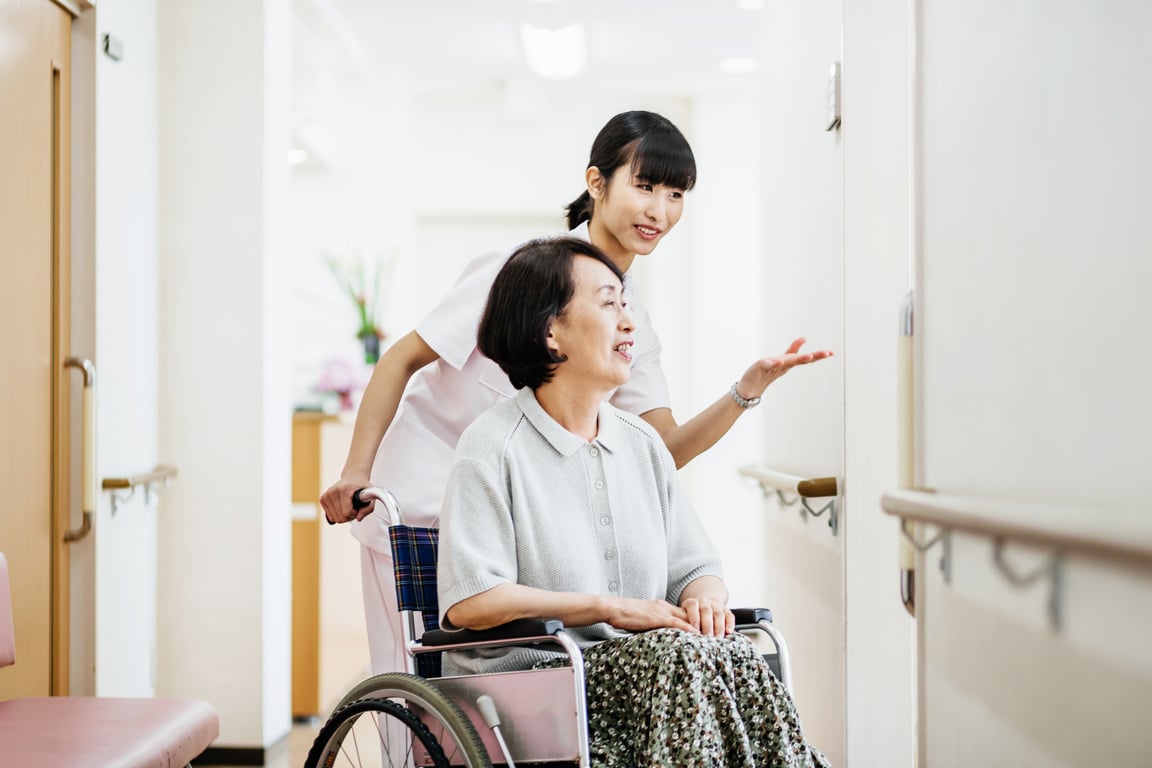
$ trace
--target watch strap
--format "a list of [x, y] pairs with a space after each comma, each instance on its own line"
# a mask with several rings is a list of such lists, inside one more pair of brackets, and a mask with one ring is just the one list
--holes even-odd
[[749, 399], [742, 397], [737, 390], [737, 383], [732, 384], [729, 393], [732, 398], [741, 408], [748, 409], [754, 407], [760, 403], [761, 397], [759, 396]]

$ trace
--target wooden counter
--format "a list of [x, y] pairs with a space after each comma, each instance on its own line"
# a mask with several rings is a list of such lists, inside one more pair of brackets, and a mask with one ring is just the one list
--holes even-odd
[[327, 526], [318, 503], [320, 493], [339, 477], [352, 435], [352, 418], [300, 411], [293, 416], [292, 445], [292, 683], [291, 702], [293, 718], [327, 717], [329, 709], [345, 690], [368, 674], [369, 659], [363, 613], [358, 544], [346, 526]]

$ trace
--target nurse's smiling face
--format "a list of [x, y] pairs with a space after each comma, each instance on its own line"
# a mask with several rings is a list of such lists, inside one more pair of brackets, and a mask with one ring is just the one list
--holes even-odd
[[683, 212], [685, 189], [654, 183], [635, 174], [626, 164], [617, 170], [607, 181], [596, 167], [589, 168], [586, 175], [589, 188], [594, 200], [594, 211], [589, 227], [590, 240], [605, 252], [623, 270], [629, 269], [634, 256], [650, 254], [659, 242], [679, 221]]
[[553, 321], [548, 338], [549, 347], [566, 359], [556, 367], [554, 381], [580, 379], [605, 393], [630, 380], [633, 324], [624, 306], [622, 283], [609, 268], [595, 259], [579, 255], [573, 261], [574, 295], [560, 315]]

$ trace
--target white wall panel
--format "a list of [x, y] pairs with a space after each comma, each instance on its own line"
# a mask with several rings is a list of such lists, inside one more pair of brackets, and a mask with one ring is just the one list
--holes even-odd
[[[1065, 502], [1092, 509], [1091, 522], [1107, 527], [1109, 509], [1123, 506], [1138, 516], [1152, 508], [1152, 489], [1138, 481], [1152, 464], [1152, 410], [1148, 406], [1152, 367], [1143, 353], [1152, 324], [1144, 296], [1152, 271], [1152, 238], [1147, 227], [1152, 150], [1132, 130], [1152, 118], [1152, 96], [1143, 79], [1152, 61], [1146, 43], [1152, 8], [1138, 0], [1102, 3], [980, 2], [965, 4], [920, 0], [918, 165], [920, 227], [922, 438], [924, 484], [943, 492], [1006, 500]], [[957, 537], [948, 584], [928, 558], [923, 612], [925, 755], [930, 765], [1145, 765], [1152, 745], [1145, 714], [1152, 706], [1152, 609], [1152, 585], [1147, 567], [1076, 556], [1065, 560], [1060, 631], [1048, 627], [1045, 582], [1018, 591], [993, 566], [988, 538]], [[1048, 551], [1013, 546], [1008, 553], [1022, 573], [1042, 562]]]
[[1146, 32], [1152, 25], [1152, 7], [1138, 0], [1056, 4], [1033, 2], [922, 3], [922, 108], [923, 326], [928, 345], [924, 352], [925, 484], [943, 491], [1003, 498], [1091, 504], [1152, 503], [1150, 486], [1115, 482], [1115, 478], [1141, 476], [1152, 462], [1152, 411], [1145, 396], [1152, 388], [1152, 361], [1143, 353], [1152, 325], [1145, 294], [1152, 277], [1152, 233], [1147, 226], [1152, 155], [1131, 129], [1152, 119], [1152, 92], [1143, 80], [1148, 63]]
[[[761, 267], [764, 346], [781, 353], [792, 339], [805, 335], [813, 347], [831, 349], [840, 355], [809, 368], [793, 371], [769, 388], [759, 414], [763, 439], [763, 465], [803, 477], [842, 476], [844, 467], [843, 295], [843, 155], [839, 132], [827, 132], [827, 78], [830, 65], [841, 60], [841, 6], [837, 1], [769, 3], [762, 15], [762, 99], [763, 261]], [[825, 519], [800, 518], [797, 507], [783, 508], [772, 498], [763, 504], [769, 523], [764, 556], [767, 564], [766, 590], [779, 623], [794, 649], [795, 697], [808, 738], [837, 765], [845, 764], [845, 671], [844, 536], [833, 536]]]
[[[97, 33], [112, 35], [123, 43], [128, 54], [118, 62], [93, 49], [97, 95], [95, 115], [95, 254], [98, 477], [124, 477], [148, 472], [161, 461], [158, 450], [158, 356], [159, 106], [157, 83], [156, 3], [152, 0], [110, 0], [97, 8]], [[109, 494], [100, 494], [95, 523], [95, 693], [105, 696], [145, 696], [155, 694], [157, 595], [157, 497], [146, 500], [141, 488], [128, 503], [121, 503], [113, 515]]]
[[897, 479], [897, 343], [899, 309], [911, 284], [910, 211], [910, 10], [906, 0], [867, 0], [844, 4], [844, 109], [845, 245], [844, 262], [845, 490], [846, 723], [847, 765], [854, 767], [909, 768], [914, 764], [914, 623], [902, 604], [898, 574], [898, 523], [880, 510], [879, 498]]
[[161, 251], [160, 450], [180, 470], [180, 478], [166, 494], [160, 537], [160, 692], [207, 698], [220, 712], [220, 746], [259, 749], [273, 744], [289, 731], [290, 637], [290, 358], [287, 273], [290, 64], [288, 53], [291, 6], [282, 0], [257, 3], [216, 2], [163, 4], [159, 21], [161, 97]]

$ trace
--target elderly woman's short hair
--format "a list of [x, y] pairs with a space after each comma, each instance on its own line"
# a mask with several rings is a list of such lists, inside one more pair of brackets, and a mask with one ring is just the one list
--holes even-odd
[[506, 262], [494, 280], [478, 330], [478, 347], [481, 353], [498, 364], [508, 377], [514, 387], [535, 389], [551, 380], [557, 364], [566, 360], [548, 347], [547, 338], [553, 320], [562, 314], [574, 295], [575, 283], [573, 264], [577, 256], [591, 257], [606, 265], [622, 281], [624, 273], [597, 247], [581, 239], [570, 237], [558, 237], [532, 240], [519, 247]]

